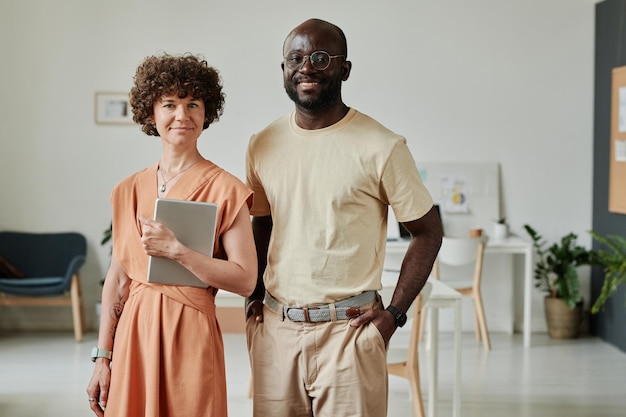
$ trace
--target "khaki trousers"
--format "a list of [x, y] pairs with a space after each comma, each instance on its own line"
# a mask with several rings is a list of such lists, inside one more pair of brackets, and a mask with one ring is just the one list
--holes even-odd
[[[358, 327], [351, 327], [348, 320], [314, 323], [294, 322], [264, 307], [264, 322], [256, 323], [254, 319], [248, 320], [246, 329], [253, 379], [253, 417], [385, 417], [387, 412], [388, 382], [386, 359], [386, 348], [378, 329], [371, 323]], [[361, 309], [381, 308], [381, 301], [377, 300]]]

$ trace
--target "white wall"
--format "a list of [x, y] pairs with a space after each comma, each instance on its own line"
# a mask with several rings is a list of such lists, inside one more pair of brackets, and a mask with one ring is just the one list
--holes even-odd
[[[82, 272], [88, 315], [99, 296], [99, 280], [108, 267], [108, 249], [99, 245], [102, 231], [110, 222], [109, 192], [125, 176], [156, 161], [160, 151], [159, 140], [144, 136], [137, 127], [95, 125], [93, 113], [95, 91], [129, 91], [136, 65], [146, 56], [160, 51], [201, 53], [221, 71], [228, 100], [223, 118], [203, 135], [201, 149], [204, 155], [242, 178], [245, 146], [251, 134], [293, 107], [282, 89], [280, 66], [282, 41], [291, 28], [309, 17], [325, 18], [341, 26], [347, 34], [353, 71], [343, 90], [346, 103], [375, 117], [394, 130], [406, 136], [417, 161], [497, 161], [501, 163], [504, 212], [514, 232], [523, 234], [522, 225], [527, 222], [552, 241], [572, 230], [581, 236], [581, 243], [591, 243], [586, 232], [591, 226], [594, 0], [408, 0], [388, 1], [358, 0], [323, 0], [307, 3], [279, 0], [180, 1], [146, 0], [110, 0], [102, 3], [80, 0], [3, 0], [0, 4], [0, 141], [0, 229], [40, 231], [79, 230], [89, 238], [89, 258]], [[37, 318], [26, 310], [0, 320], [0, 327], [35, 326]], [[59, 326], [71, 326], [69, 315], [59, 313]]]

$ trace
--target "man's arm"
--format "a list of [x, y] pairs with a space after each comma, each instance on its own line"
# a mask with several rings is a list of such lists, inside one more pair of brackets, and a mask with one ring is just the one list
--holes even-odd
[[253, 292], [246, 300], [246, 319], [253, 315], [256, 316], [256, 321], [262, 321], [262, 304], [265, 293], [265, 289], [263, 281], [263, 277], [267, 264], [267, 256], [269, 243], [273, 224], [271, 216], [263, 216], [261, 217], [253, 216], [252, 221], [252, 228], [257, 252], [258, 268], [257, 284]]
[[[406, 312], [425, 284], [429, 276], [441, 244], [443, 234], [441, 220], [434, 205], [429, 212], [421, 218], [410, 222], [402, 223], [412, 237], [402, 264], [397, 284], [390, 304], [402, 312]], [[390, 312], [383, 310], [371, 310], [351, 321], [351, 326], [359, 326], [371, 321], [378, 328], [386, 343], [387, 343], [396, 329], [394, 316]]]
[[420, 219], [402, 224], [412, 236], [406, 253], [403, 260], [397, 284], [390, 304], [402, 311], [406, 312], [425, 284], [429, 276], [441, 244], [443, 232], [441, 220], [434, 205], [429, 212]]

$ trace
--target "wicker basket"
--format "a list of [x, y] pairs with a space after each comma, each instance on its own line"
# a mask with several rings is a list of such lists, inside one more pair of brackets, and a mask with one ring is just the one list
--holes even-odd
[[545, 297], [545, 314], [550, 338], [559, 339], [576, 338], [579, 334], [580, 326], [582, 322], [582, 303], [578, 303], [574, 309], [570, 308], [565, 301], [559, 298]]

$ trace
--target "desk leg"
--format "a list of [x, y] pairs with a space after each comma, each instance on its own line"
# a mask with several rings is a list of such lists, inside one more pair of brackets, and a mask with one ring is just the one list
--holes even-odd
[[533, 270], [532, 261], [532, 248], [528, 248], [525, 252], [524, 275], [524, 316], [523, 321], [524, 325], [523, 334], [523, 343], [524, 347], [530, 347], [531, 341], [531, 322], [532, 314], [531, 310], [532, 306], [532, 275]]
[[457, 299], [454, 305], [455, 315], [455, 333], [454, 337], [455, 367], [453, 403], [453, 417], [461, 417], [461, 356], [461, 347], [462, 313], [462, 299]]
[[438, 393], [438, 335], [439, 331], [438, 324], [438, 317], [439, 309], [436, 307], [430, 309], [430, 320], [429, 339], [430, 345], [429, 347], [430, 365], [429, 369], [430, 373], [428, 381], [429, 381], [429, 392], [428, 409], [427, 413], [428, 417], [437, 417]]

